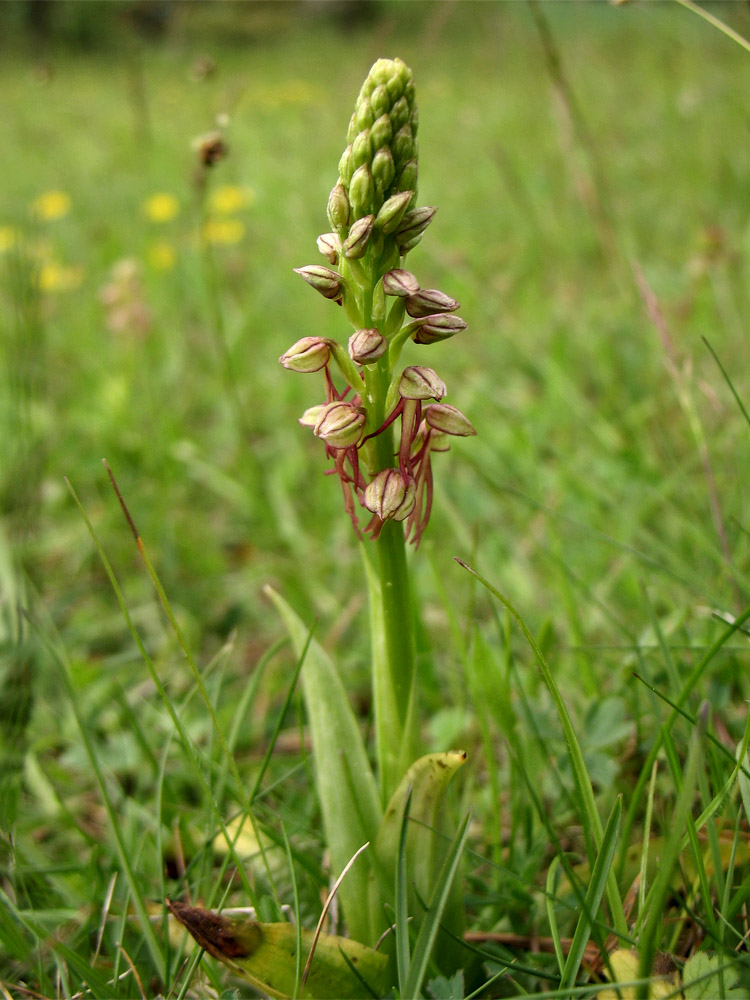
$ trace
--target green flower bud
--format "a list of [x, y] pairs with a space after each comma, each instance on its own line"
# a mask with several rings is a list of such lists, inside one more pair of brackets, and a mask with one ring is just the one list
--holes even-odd
[[353, 172], [352, 159], [352, 143], [349, 143], [341, 156], [338, 167], [340, 178], [346, 186], [349, 183]]
[[392, 104], [392, 100], [385, 85], [379, 85], [373, 90], [370, 96], [370, 106], [374, 114], [380, 119], [389, 113]]
[[372, 161], [372, 173], [375, 184], [378, 191], [382, 197], [386, 191], [390, 189], [395, 175], [395, 168], [391, 151], [387, 146], [380, 148], [375, 154]]
[[303, 426], [314, 428], [326, 404], [318, 404], [318, 405], [308, 408], [298, 420], [299, 423]]
[[359, 259], [363, 257], [366, 252], [371, 235], [372, 235], [374, 223], [374, 216], [370, 214], [354, 222], [351, 227], [347, 238], [343, 244], [344, 255], [349, 259]]
[[325, 256], [332, 265], [336, 264], [342, 249], [341, 238], [335, 233], [320, 234], [317, 239], [317, 246], [322, 255]]
[[416, 147], [411, 127], [407, 122], [395, 135], [391, 143], [391, 149], [396, 167], [400, 172], [408, 161], [415, 157], [416, 151]]
[[454, 436], [476, 436], [476, 431], [468, 419], [456, 408], [448, 404], [438, 403], [425, 407], [424, 418], [428, 426], [442, 433]]
[[372, 160], [373, 150], [371, 142], [369, 129], [365, 129], [357, 134], [352, 144], [351, 160], [352, 170], [354, 171], [362, 165], [368, 163]]
[[349, 123], [347, 135], [347, 141], [350, 145], [356, 136], [356, 135], [359, 130], [357, 119], [356, 110], [352, 115]]
[[345, 184], [348, 184], [354, 172], [354, 168], [352, 165], [352, 144], [350, 143], [341, 155], [339, 162], [339, 176]]
[[418, 171], [417, 159], [412, 159], [404, 164], [398, 176], [396, 183], [396, 190], [400, 191], [409, 190], [417, 191]]
[[329, 196], [327, 210], [328, 218], [332, 227], [339, 231], [346, 228], [348, 224], [350, 215], [350, 207], [349, 200], [346, 189], [343, 183], [339, 180], [332, 190]]
[[287, 369], [301, 373], [312, 373], [320, 370], [326, 366], [330, 359], [330, 349], [325, 339], [317, 337], [304, 337], [289, 348], [279, 359], [280, 363]]
[[364, 411], [349, 401], [341, 400], [326, 404], [320, 412], [314, 428], [314, 434], [323, 439], [330, 448], [347, 448], [357, 444], [362, 436], [366, 418]]
[[406, 212], [395, 234], [396, 242], [403, 254], [412, 249], [421, 239], [426, 229], [432, 221], [438, 209], [431, 207], [422, 207]]
[[415, 276], [410, 272], [401, 268], [396, 268], [386, 273], [383, 278], [383, 287], [386, 295], [402, 297], [407, 297], [415, 294], [419, 289], [419, 285]]
[[467, 328], [466, 322], [456, 315], [442, 313], [428, 316], [419, 323], [411, 336], [414, 343], [426, 345], [446, 340]]
[[405, 399], [427, 399], [432, 398], [439, 401], [447, 392], [445, 384], [433, 369], [420, 366], [410, 366], [403, 371], [398, 388], [399, 395]]
[[401, 96], [393, 105], [390, 110], [389, 115], [394, 132], [397, 132], [410, 121], [411, 117], [409, 104], [405, 96]]
[[408, 296], [406, 303], [406, 312], [415, 319], [439, 313], [448, 313], [456, 311], [460, 306], [457, 300], [436, 289], [420, 289], [415, 293]]
[[349, 354], [353, 361], [361, 365], [371, 364], [381, 358], [388, 348], [388, 342], [375, 327], [356, 331], [350, 338], [348, 344]]
[[383, 146], [390, 145], [393, 135], [393, 131], [390, 119], [387, 114], [382, 114], [374, 123], [370, 131], [371, 142], [373, 150], [377, 151]]
[[380, 471], [365, 489], [364, 502], [367, 509], [376, 514], [383, 520], [392, 519], [398, 521], [405, 520], [414, 508], [416, 496], [416, 484], [413, 478], [409, 476], [406, 483], [399, 470], [391, 468]]
[[361, 97], [357, 104], [356, 111], [355, 110], [357, 126], [359, 130], [369, 129], [379, 115], [374, 113], [369, 100], [367, 97]]
[[349, 188], [349, 198], [355, 219], [359, 218], [371, 209], [374, 197], [374, 185], [372, 175], [368, 164], [362, 164], [353, 174]]
[[300, 274], [303, 279], [327, 299], [337, 299], [341, 297], [343, 289], [341, 276], [335, 271], [322, 265], [309, 265], [302, 268], [294, 269], [295, 273]]
[[386, 235], [393, 233], [401, 223], [415, 192], [408, 191], [397, 193], [384, 202], [377, 215], [375, 225]]

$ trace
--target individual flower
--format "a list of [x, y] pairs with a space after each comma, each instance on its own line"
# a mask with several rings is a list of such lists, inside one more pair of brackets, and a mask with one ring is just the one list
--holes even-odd
[[32, 212], [35, 217], [43, 221], [54, 221], [64, 217], [71, 211], [71, 198], [67, 193], [59, 190], [50, 190], [41, 194], [34, 199], [31, 206]]
[[413, 478], [409, 477], [405, 479], [398, 469], [388, 469], [380, 471], [367, 487], [364, 494], [364, 506], [379, 517], [381, 521], [392, 519], [398, 521], [403, 521], [412, 513], [416, 499], [417, 485]]
[[317, 241], [318, 248], [322, 255], [327, 258], [331, 265], [335, 265], [338, 261], [339, 256], [342, 250], [342, 245], [341, 240], [337, 233], [327, 233], [318, 236]]
[[415, 276], [410, 272], [401, 268], [396, 268], [387, 272], [383, 277], [383, 287], [386, 295], [401, 297], [405, 298], [415, 295], [419, 290], [419, 283]]
[[340, 273], [322, 265], [309, 265], [301, 268], [297, 268], [293, 270], [317, 291], [326, 298], [336, 300], [340, 298], [342, 293], [342, 283]]
[[410, 317], [419, 318], [441, 313], [450, 313], [455, 311], [461, 306], [457, 300], [436, 289], [420, 289], [406, 298], [406, 311]]
[[314, 429], [315, 435], [323, 439], [329, 447], [337, 449], [346, 449], [358, 443], [362, 436], [366, 415], [362, 409], [351, 402], [340, 400], [327, 404], [321, 411]]
[[424, 414], [425, 420], [428, 426], [444, 434], [456, 436], [476, 436], [476, 431], [471, 423], [461, 411], [449, 404], [441, 403], [435, 403], [426, 408]]
[[382, 336], [376, 328], [358, 329], [350, 338], [348, 344], [349, 355], [357, 364], [364, 365], [372, 364], [382, 357], [388, 346], [386, 338]]
[[446, 385], [433, 369], [420, 366], [409, 366], [403, 372], [399, 384], [398, 392], [402, 399], [431, 399], [440, 400], [446, 393]]
[[324, 339], [317, 337], [304, 337], [293, 345], [280, 357], [279, 361], [286, 369], [302, 373], [313, 373], [319, 371], [329, 363], [330, 357], [330, 348]]
[[443, 341], [466, 329], [467, 325], [465, 321], [459, 317], [449, 313], [440, 313], [426, 316], [422, 319], [415, 321], [412, 337], [413, 343], [426, 345]]
[[152, 195], [144, 202], [142, 207], [144, 213], [149, 220], [156, 223], [165, 223], [170, 221], [178, 215], [180, 208], [178, 200], [173, 194], [165, 192], [160, 192]]

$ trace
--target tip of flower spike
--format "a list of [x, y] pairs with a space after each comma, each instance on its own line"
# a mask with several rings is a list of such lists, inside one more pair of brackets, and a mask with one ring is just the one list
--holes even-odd
[[[377, 214], [394, 195], [410, 191], [407, 206], [414, 203], [418, 170], [417, 163], [417, 135], [418, 118], [412, 72], [401, 59], [379, 59], [372, 67], [360, 91], [348, 129], [347, 146], [339, 163], [340, 184], [348, 195], [352, 222], [368, 214]], [[406, 206], [398, 204], [390, 207], [380, 224], [387, 235], [395, 229]]]

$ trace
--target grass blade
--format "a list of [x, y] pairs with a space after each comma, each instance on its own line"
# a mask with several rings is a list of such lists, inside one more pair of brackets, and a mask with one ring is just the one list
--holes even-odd
[[614, 856], [622, 813], [622, 799], [619, 795], [616, 800], [605, 829], [600, 850], [595, 863], [581, 914], [574, 933], [573, 941], [563, 970], [561, 988], [571, 988], [575, 983], [586, 946], [591, 934], [592, 924], [601, 903]]
[[467, 813], [451, 845], [444, 864], [436, 883], [433, 895], [416, 941], [409, 969], [409, 973], [402, 996], [406, 998], [413, 998], [419, 996], [443, 912], [449, 900], [454, 879], [456, 875], [468, 834], [471, 813]]
[[[639, 975], [646, 979], [651, 973], [654, 956], [659, 946], [659, 937], [663, 931], [664, 905], [671, 886], [672, 872], [681, 852], [685, 826], [691, 810], [701, 755], [701, 738], [705, 726], [699, 722], [692, 735], [682, 785], [672, 818], [669, 836], [665, 838], [660, 864], [652, 888], [647, 897], [648, 912], [639, 940], [640, 966]], [[646, 996], [646, 987], [642, 987], [643, 992], [639, 995]]]
[[406, 843], [412, 792], [410, 786], [405, 802], [400, 834], [395, 880], [395, 935], [397, 970], [400, 996], [406, 996], [405, 990], [411, 956], [410, 951], [408, 916], [408, 903]]

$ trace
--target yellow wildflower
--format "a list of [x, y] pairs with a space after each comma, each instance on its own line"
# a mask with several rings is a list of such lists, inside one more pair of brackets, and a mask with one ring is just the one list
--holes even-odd
[[245, 232], [245, 226], [241, 221], [233, 218], [226, 219], [210, 219], [204, 224], [202, 235], [205, 242], [216, 244], [235, 244], [241, 241]]
[[19, 234], [17, 229], [8, 225], [0, 226], [0, 253], [8, 252], [16, 245], [19, 239]]
[[145, 214], [151, 221], [159, 223], [167, 222], [173, 219], [179, 212], [179, 203], [176, 197], [169, 193], [161, 192], [153, 195], [146, 200], [143, 205], [143, 210]]
[[83, 278], [83, 267], [79, 265], [61, 265], [51, 261], [42, 265], [38, 274], [38, 283], [41, 291], [51, 293], [75, 290], [81, 285]]
[[35, 198], [31, 206], [33, 214], [40, 219], [46, 221], [54, 221], [67, 215], [71, 207], [71, 198], [67, 193], [57, 190], [49, 190]]
[[256, 196], [252, 188], [229, 185], [219, 186], [211, 195], [209, 204], [212, 211], [220, 215], [231, 215], [252, 205]]
[[150, 267], [155, 270], [160, 271], [164, 271], [171, 270], [174, 266], [176, 258], [176, 253], [172, 244], [166, 241], [158, 241], [150, 244], [147, 251], [147, 260]]

